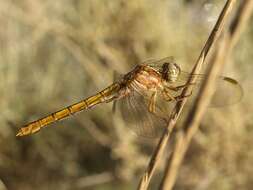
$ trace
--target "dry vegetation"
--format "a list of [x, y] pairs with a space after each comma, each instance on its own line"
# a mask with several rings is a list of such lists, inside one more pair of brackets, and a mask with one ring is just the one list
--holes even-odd
[[[155, 142], [154, 140], [140, 139], [133, 134], [119, 116], [112, 114], [111, 104], [105, 105], [55, 124], [35, 135], [17, 139], [14, 134], [21, 125], [79, 100], [94, 93], [112, 82], [114, 71], [124, 73], [143, 60], [151, 58], [158, 58], [173, 55], [184, 70], [189, 70], [196, 59], [224, 3], [220, 0], [214, 1], [157, 1], [153, 0], [107, 1], [92, 0], [84, 1], [17, 0], [7, 1], [2, 0], [0, 4], [0, 98], [0, 190], [61, 189], [131, 189], [136, 188], [142, 173], [146, 167]], [[217, 189], [221, 190], [234, 189], [250, 189], [253, 185], [253, 152], [251, 148], [253, 141], [253, 103], [252, 99], [253, 81], [251, 60], [253, 60], [252, 44], [253, 38], [253, 24], [252, 19], [235, 50], [233, 56], [223, 73], [238, 79], [244, 88], [244, 99], [236, 105], [207, 111], [206, 115], [188, 151], [177, 181], [175, 189]], [[158, 174], [152, 181], [152, 186], [156, 187], [162, 176]]]

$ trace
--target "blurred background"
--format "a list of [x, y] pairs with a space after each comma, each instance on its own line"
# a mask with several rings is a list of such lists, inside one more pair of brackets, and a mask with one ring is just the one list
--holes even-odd
[[[105, 104], [56, 123], [36, 134], [22, 138], [15, 137], [17, 130], [23, 125], [91, 95], [104, 88], [113, 82], [114, 73], [125, 73], [139, 63], [151, 58], [162, 58], [168, 56], [174, 56], [177, 62], [184, 70], [189, 71], [196, 60], [225, 2], [224, 0], [181, 0], [177, 1], [153, 0], [104, 1], [98, 0], [62, 0], [58, 1], [44, 0], [0, 0], [0, 7], [0, 126], [0, 190], [52, 190], [57, 188], [61, 190], [98, 189], [135, 189], [143, 172], [146, 167], [157, 140], [138, 138], [127, 126], [119, 115], [112, 114], [112, 104]], [[192, 143], [179, 174], [175, 189], [180, 190], [192, 189], [203, 190], [253, 189], [253, 151], [251, 147], [253, 143], [253, 82], [253, 64], [253, 21], [251, 20], [222, 74], [239, 80], [244, 90], [243, 100], [231, 106], [208, 110], [199, 130]], [[162, 178], [163, 164], [152, 180], [151, 189], [155, 189]], [[171, 150], [169, 146], [165, 157], [166, 159]]]

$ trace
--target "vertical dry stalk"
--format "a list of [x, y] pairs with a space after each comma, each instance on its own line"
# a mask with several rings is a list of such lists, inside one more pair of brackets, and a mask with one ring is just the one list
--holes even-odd
[[179, 138], [176, 144], [177, 148], [172, 156], [171, 162], [168, 162], [164, 177], [161, 185], [160, 189], [164, 189], [168, 190], [172, 189], [173, 185], [174, 185], [178, 170], [180, 166], [189, 145], [193, 136], [198, 129], [200, 121], [210, 101], [215, 85], [215, 79], [223, 66], [237, 41], [241, 32], [249, 19], [253, 8], [253, 0], [243, 0], [235, 18], [231, 25], [230, 24], [229, 31], [224, 36], [224, 38], [217, 51], [213, 63], [210, 67], [207, 74], [208, 76], [204, 82], [199, 93], [194, 105], [189, 113], [187, 118], [183, 126], [184, 132]]
[[[186, 102], [187, 98], [186, 98], [181, 101], [177, 102], [171, 113], [169, 122], [167, 126], [167, 129], [162, 136], [154, 152], [150, 161], [147, 169], [141, 179], [138, 189], [144, 190], [147, 189], [154, 172], [157, 165], [162, 156], [162, 154], [169, 139], [171, 133], [184, 106]], [[195, 74], [199, 73], [204, 62], [208, 54], [210, 49], [215, 43], [220, 35], [223, 28], [224, 28], [224, 24], [234, 3], [235, 3], [235, 0], [228, 0], [225, 5], [220, 15], [218, 20], [211, 33], [203, 49], [202, 50], [200, 55], [191, 73], [191, 74]], [[184, 89], [181, 96], [184, 97], [191, 93], [192, 89], [192, 85], [189, 85], [188, 88]], [[194, 83], [196, 79], [195, 77], [190, 77], [187, 83]]]

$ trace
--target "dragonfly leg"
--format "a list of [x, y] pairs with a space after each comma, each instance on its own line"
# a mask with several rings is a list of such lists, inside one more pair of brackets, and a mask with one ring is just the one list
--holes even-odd
[[164, 89], [162, 93], [166, 101], [169, 101], [176, 100], [175, 97], [173, 97], [170, 93], [168, 89]]
[[168, 90], [165, 89], [163, 92], [163, 95], [166, 101], [180, 101], [187, 97], [190, 97], [192, 94], [192, 92], [189, 94], [182, 97], [181, 95], [173, 97]]
[[186, 87], [187, 86], [191, 85], [195, 85], [197, 83], [189, 83], [187, 84], [186, 82], [186, 84], [178, 86], [173, 87], [175, 86], [169, 86], [165, 87], [167, 88], [174, 91], [178, 91]]
[[158, 93], [154, 92], [151, 96], [150, 100], [149, 101], [149, 105], [148, 106], [149, 112], [154, 113], [155, 113], [155, 109], [156, 99], [156, 94]]
[[190, 97], [192, 95], [192, 91], [190, 94], [183, 96], [179, 95], [179, 96], [174, 97], [176, 101], [180, 101], [184, 99], [185, 98]]
[[156, 104], [157, 92], [154, 92], [151, 96], [148, 107], [148, 111], [153, 114], [157, 117], [162, 119], [166, 121], [167, 121], [166, 116], [166, 112], [165, 114], [162, 110], [156, 109], [158, 107], [156, 107], [157, 105]]

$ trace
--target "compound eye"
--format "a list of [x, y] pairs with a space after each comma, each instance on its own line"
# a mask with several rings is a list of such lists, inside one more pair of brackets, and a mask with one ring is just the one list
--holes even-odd
[[180, 69], [178, 65], [174, 63], [170, 63], [168, 66], [168, 71], [167, 75], [168, 81], [173, 82], [175, 82], [177, 79], [180, 73]]

